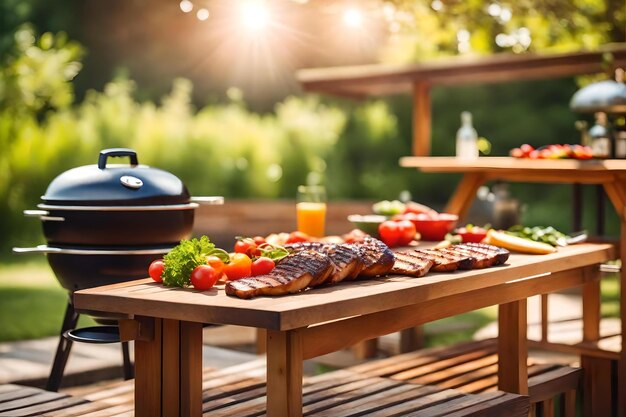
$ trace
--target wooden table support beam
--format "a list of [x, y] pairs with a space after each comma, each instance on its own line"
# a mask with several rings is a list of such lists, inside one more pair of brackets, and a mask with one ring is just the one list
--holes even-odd
[[526, 336], [527, 328], [527, 300], [525, 298], [521, 300], [499, 305], [498, 328], [499, 326], [498, 345], [498, 388], [503, 391], [521, 394], [528, 395], [527, 348]]
[[293, 417], [302, 415], [302, 389], [303, 367], [302, 340], [299, 330], [281, 331], [267, 330], [267, 347], [268, 351], [267, 364], [267, 417]]

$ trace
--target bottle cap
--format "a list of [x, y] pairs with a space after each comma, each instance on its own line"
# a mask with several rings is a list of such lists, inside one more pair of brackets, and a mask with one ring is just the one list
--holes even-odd
[[461, 118], [462, 124], [471, 124], [472, 122], [472, 115], [471, 113], [467, 111], [463, 111], [461, 114]]

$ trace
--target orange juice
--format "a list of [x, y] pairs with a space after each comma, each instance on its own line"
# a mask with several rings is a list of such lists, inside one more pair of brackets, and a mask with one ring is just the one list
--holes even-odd
[[325, 234], [326, 203], [320, 202], [300, 202], [296, 204], [297, 216], [297, 230], [314, 237], [323, 237]]

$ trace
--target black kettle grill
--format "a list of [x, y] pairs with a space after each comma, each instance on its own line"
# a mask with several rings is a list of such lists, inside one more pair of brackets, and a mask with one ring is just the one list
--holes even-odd
[[[144, 278], [151, 262], [162, 257], [181, 240], [191, 237], [195, 210], [199, 204], [223, 204], [223, 197], [192, 197], [181, 180], [169, 172], [139, 164], [136, 152], [130, 149], [117, 148], [101, 150], [97, 164], [79, 167], [63, 172], [50, 183], [36, 210], [25, 210], [24, 215], [40, 219], [47, 244], [31, 248], [13, 248], [15, 253], [45, 253], [58, 282], [70, 293], [57, 350], [52, 369], [46, 388], [51, 391], [58, 391], [73, 341], [104, 343], [119, 341], [117, 321], [120, 317], [106, 317], [99, 313], [92, 313], [97, 322], [106, 325], [84, 329], [76, 329], [79, 314], [75, 312], [70, 297], [75, 290]], [[124, 378], [133, 378], [127, 343], [123, 341]], [[109, 164], [109, 158], [128, 157], [130, 164]]]

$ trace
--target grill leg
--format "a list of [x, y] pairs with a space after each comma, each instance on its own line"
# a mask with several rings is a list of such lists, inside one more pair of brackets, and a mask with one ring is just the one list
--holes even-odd
[[121, 342], [122, 346], [123, 363], [123, 367], [124, 379], [127, 380], [134, 378], [134, 367], [130, 360], [129, 347], [129, 342]]
[[79, 316], [79, 314], [75, 312], [73, 305], [69, 302], [68, 302], [62, 327], [59, 338], [59, 342], [55, 356], [51, 372], [46, 385], [46, 390], [56, 392], [60, 387], [64, 371], [72, 346], [72, 341], [64, 338], [63, 335], [67, 330], [75, 329]]

